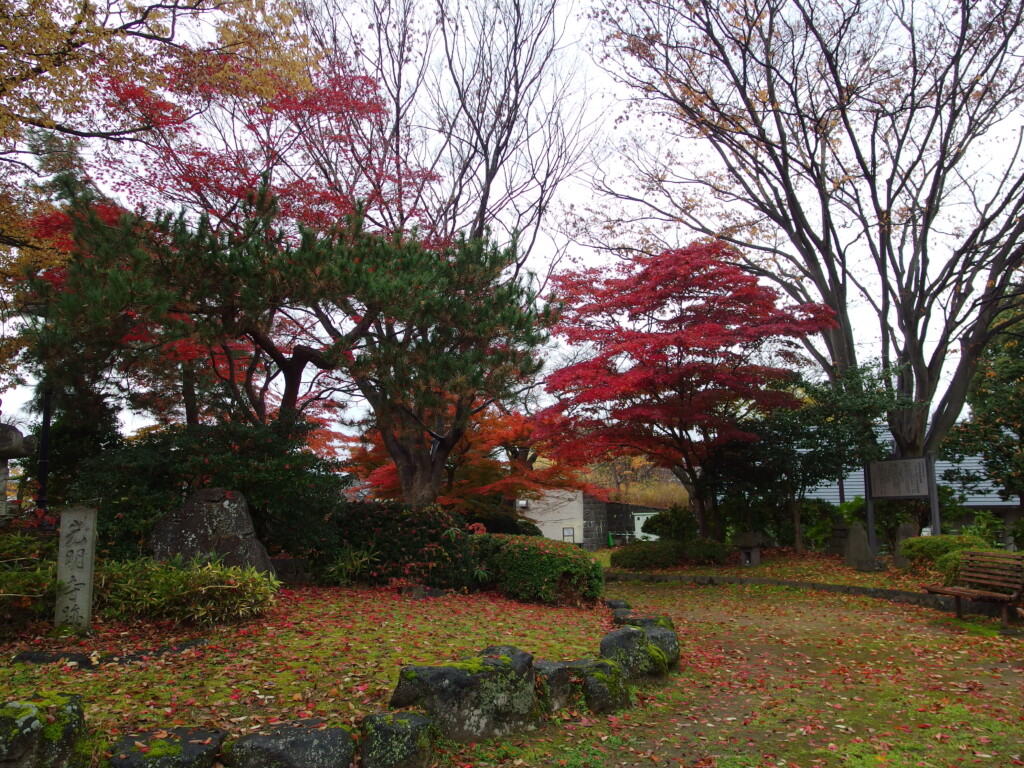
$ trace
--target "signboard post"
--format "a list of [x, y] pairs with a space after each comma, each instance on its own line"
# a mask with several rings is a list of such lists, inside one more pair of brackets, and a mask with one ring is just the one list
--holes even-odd
[[941, 534], [941, 525], [933, 456], [929, 453], [926, 457], [906, 459], [895, 459], [870, 463], [865, 469], [865, 484], [869, 542], [873, 551], [877, 552], [875, 539], [873, 499], [914, 499], [927, 498], [930, 502], [932, 535]]

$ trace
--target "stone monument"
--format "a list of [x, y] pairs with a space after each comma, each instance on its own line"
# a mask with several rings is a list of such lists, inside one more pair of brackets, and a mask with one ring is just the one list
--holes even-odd
[[60, 512], [60, 523], [57, 578], [61, 585], [56, 602], [55, 625], [88, 628], [91, 618], [96, 538], [97, 509], [82, 507], [73, 507]]
[[274, 575], [274, 569], [266, 550], [257, 538], [245, 498], [241, 493], [221, 488], [198, 490], [187, 499], [182, 509], [167, 514], [155, 524], [150, 544], [157, 560], [167, 560], [174, 557], [209, 559], [219, 558], [228, 566], [251, 566], [261, 572]]

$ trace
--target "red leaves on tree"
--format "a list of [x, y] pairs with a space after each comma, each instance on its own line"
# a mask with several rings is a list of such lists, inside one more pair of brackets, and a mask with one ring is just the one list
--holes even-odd
[[591, 357], [555, 372], [547, 380], [548, 389], [562, 399], [549, 413], [566, 417], [559, 429], [567, 437], [560, 450], [597, 458], [612, 453], [641, 453], [695, 480], [710, 450], [733, 439], [754, 439], [742, 429], [744, 414], [796, 405], [790, 395], [775, 386], [792, 374], [778, 363], [794, 360], [796, 341], [831, 326], [831, 312], [821, 305], [779, 306], [779, 294], [733, 264], [733, 252], [726, 244], [704, 242], [652, 256], [640, 255], [622, 263], [611, 275], [595, 269], [557, 276], [557, 287], [567, 304], [558, 331], [568, 342], [593, 348]]

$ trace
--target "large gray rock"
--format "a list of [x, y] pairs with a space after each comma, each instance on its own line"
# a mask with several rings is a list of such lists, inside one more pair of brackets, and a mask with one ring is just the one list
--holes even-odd
[[675, 667], [678, 663], [680, 657], [681, 649], [677, 633], [673, 629], [669, 629], [659, 625], [641, 627], [646, 633], [650, 642], [664, 654], [669, 668]]
[[618, 663], [625, 675], [630, 679], [649, 678], [664, 679], [667, 675], [669, 663], [665, 653], [650, 641], [647, 633], [643, 628], [632, 626], [623, 626], [606, 634], [602, 639], [600, 645], [600, 656]]
[[861, 571], [870, 572], [881, 570], [880, 564], [870, 549], [867, 533], [861, 521], [855, 521], [850, 527], [845, 543], [844, 556], [844, 561], [846, 565], [856, 568]]
[[402, 668], [390, 705], [395, 708], [417, 705], [424, 709], [443, 734], [457, 741], [471, 742], [508, 734], [534, 724], [539, 717], [540, 709], [534, 690], [535, 676], [532, 655], [510, 646], [496, 646], [485, 649], [476, 657], [444, 666], [407, 666]]
[[273, 574], [274, 570], [264, 546], [257, 539], [246, 501], [242, 494], [224, 489], [203, 489], [189, 496], [181, 510], [167, 514], [157, 522], [152, 533], [151, 544], [155, 558], [165, 560], [179, 555], [187, 559], [217, 557], [230, 566], [251, 566], [264, 573]]
[[221, 730], [212, 731], [194, 728], [180, 727], [162, 731], [152, 731], [126, 735], [113, 747], [110, 768], [213, 768], [227, 733]]
[[642, 628], [655, 627], [662, 627], [670, 630], [674, 630], [674, 623], [670, 616], [662, 615], [643, 615], [631, 614], [612, 621], [616, 624], [633, 626]]
[[632, 703], [632, 695], [622, 668], [614, 661], [603, 659], [585, 659], [576, 661], [564, 662], [574, 685], [579, 687], [588, 709], [595, 714], [611, 714], [630, 707]]
[[323, 720], [301, 720], [279, 725], [267, 730], [244, 735], [224, 750], [222, 761], [233, 768], [347, 768], [352, 761], [355, 751], [355, 741], [346, 729], [338, 727], [326, 727]]
[[84, 715], [80, 696], [73, 694], [51, 694], [22, 701], [9, 702], [0, 707], [0, 765], [4, 768], [64, 768], [77, 765], [74, 759], [75, 747], [86, 731]]
[[564, 663], [545, 661], [537, 661], [534, 665], [537, 681], [537, 689], [541, 705], [547, 713], [553, 713], [568, 706], [573, 700], [573, 688], [571, 679], [568, 669]]
[[363, 739], [360, 745], [360, 752], [363, 768], [428, 768], [433, 761], [434, 725], [429, 718], [413, 713], [386, 713], [367, 716], [363, 722]]

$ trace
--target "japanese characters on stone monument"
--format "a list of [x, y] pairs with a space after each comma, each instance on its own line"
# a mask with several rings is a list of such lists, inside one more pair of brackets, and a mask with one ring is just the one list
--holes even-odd
[[57, 596], [55, 626], [71, 625], [83, 628], [90, 626], [91, 618], [96, 537], [96, 527], [97, 509], [74, 506], [60, 513], [60, 526], [58, 554], [58, 581], [63, 585]]

